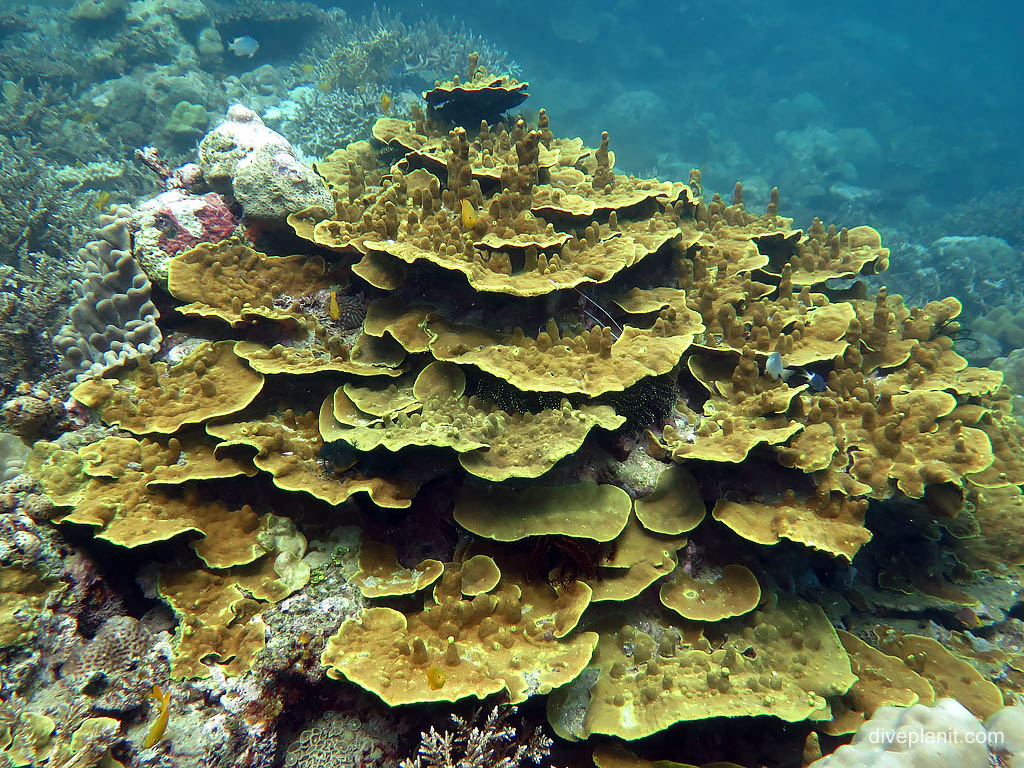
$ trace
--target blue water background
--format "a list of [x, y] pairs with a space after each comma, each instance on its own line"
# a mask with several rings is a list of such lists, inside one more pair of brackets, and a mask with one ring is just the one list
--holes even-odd
[[[706, 188], [727, 193], [742, 178], [749, 200], [762, 202], [773, 184], [781, 187], [784, 212], [802, 219], [818, 213], [844, 224], [866, 223], [852, 218], [871, 215], [877, 224], [922, 223], [958, 202], [996, 190], [1020, 188], [1024, 174], [1024, 104], [1019, 83], [1024, 66], [1024, 6], [1018, 3], [890, 2], [756, 2], [702, 3], [631, 0], [603, 3], [564, 0], [542, 3], [495, 0], [467, 4], [462, 11], [450, 4], [399, 2], [388, 5], [408, 16], [455, 13], [475, 31], [511, 53], [532, 85], [528, 108], [547, 107], [558, 134], [582, 136], [592, 146], [607, 129], [621, 170], [685, 179], [690, 167], [702, 167]], [[371, 3], [349, 3], [344, 6], [352, 15], [370, 10]]]

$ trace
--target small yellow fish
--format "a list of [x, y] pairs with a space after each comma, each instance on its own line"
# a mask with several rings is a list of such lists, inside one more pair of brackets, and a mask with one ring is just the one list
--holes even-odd
[[78, 122], [83, 125], [85, 125], [96, 120], [97, 117], [96, 114], [87, 111], [79, 117]]
[[97, 193], [96, 197], [91, 205], [101, 212], [105, 210], [111, 196], [109, 192], [104, 190]]
[[978, 615], [975, 611], [970, 608], [965, 606], [954, 612], [954, 617], [958, 619], [964, 627], [971, 629], [978, 629], [986, 624]]
[[391, 102], [392, 102], [390, 95], [386, 92], [383, 92], [381, 96], [380, 103], [380, 109], [381, 113], [386, 114], [390, 111]]
[[431, 667], [426, 672], [428, 683], [432, 690], [439, 690], [446, 684], [446, 673], [441, 669], [437, 667]]
[[154, 685], [151, 694], [152, 698], [156, 701], [159, 707], [159, 713], [146, 735], [144, 742], [144, 748], [148, 749], [156, 744], [163, 736], [168, 724], [169, 716], [170, 690], [164, 692], [159, 685]]
[[477, 212], [473, 205], [466, 199], [461, 199], [461, 217], [463, 225], [468, 229], [472, 229], [480, 219]]
[[304, 74], [310, 74], [315, 70], [315, 66], [311, 64], [307, 63], [302, 65], [302, 70]]
[[328, 307], [330, 316], [332, 320], [337, 321], [340, 316], [340, 309], [335, 291], [330, 291], [330, 299]]
[[318, 90], [322, 92], [330, 92], [332, 89], [332, 85], [330, 81], [326, 79], [320, 81], [317, 85]]

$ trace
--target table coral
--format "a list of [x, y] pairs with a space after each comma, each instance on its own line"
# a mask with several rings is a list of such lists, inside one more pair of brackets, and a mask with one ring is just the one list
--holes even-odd
[[454, 518], [462, 527], [480, 536], [501, 541], [516, 541], [532, 535], [559, 535], [609, 541], [617, 537], [625, 527], [630, 513], [631, 505], [628, 493], [612, 485], [580, 484], [560, 486], [533, 486], [517, 493], [500, 487], [481, 488], [466, 484], [455, 501]]
[[[515, 570], [503, 569], [500, 581], [493, 588], [470, 599], [463, 596], [463, 564], [446, 564], [445, 573], [422, 610], [408, 616], [391, 608], [367, 608], [359, 619], [348, 619], [330, 640], [321, 658], [332, 678], [343, 676], [378, 694], [391, 706], [410, 702], [453, 701], [469, 696], [482, 697], [505, 690], [513, 704], [534, 693], [544, 693], [573, 679], [587, 662], [598, 637], [592, 631], [569, 635], [582, 610], [579, 606], [561, 603], [551, 587], [528, 585]], [[567, 611], [572, 620], [560, 616]]]
[[263, 387], [264, 377], [244, 364], [232, 351], [233, 342], [203, 343], [176, 365], [142, 363], [139, 368], [116, 379], [87, 380], [73, 389], [72, 396], [87, 406], [97, 408], [108, 423], [115, 424], [137, 434], [157, 433], [172, 434], [184, 425], [200, 423], [217, 416], [225, 416], [241, 410], [253, 400]]
[[[681, 645], [678, 633], [667, 631], [660, 642], [629, 625], [603, 628], [598, 646], [588, 669], [573, 683], [558, 690], [548, 700], [549, 719], [558, 734], [568, 739], [583, 739], [596, 732], [631, 739], [641, 738], [679, 721], [711, 717], [768, 714], [790, 721], [802, 720], [827, 707], [826, 697], [846, 692], [855, 680], [846, 654], [827, 619], [816, 606], [791, 602], [754, 613], [749, 621], [729, 634], [723, 646], [714, 647], [703, 637], [691, 646]], [[582, 714], [576, 711], [576, 701], [584, 701]]]

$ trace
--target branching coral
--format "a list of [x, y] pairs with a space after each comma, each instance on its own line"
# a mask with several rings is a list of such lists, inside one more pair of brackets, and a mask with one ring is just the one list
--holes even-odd
[[92, 199], [88, 194], [69, 191], [60, 181], [41, 153], [40, 147], [27, 139], [16, 134], [0, 136], [0, 179], [5, 193], [0, 204], [0, 252], [3, 262], [10, 266], [18, 266], [28, 260], [31, 254], [42, 254], [65, 259], [84, 229], [85, 217], [72, 214], [87, 208]]
[[456, 730], [440, 733], [434, 728], [421, 734], [421, 743], [416, 756], [402, 761], [399, 765], [404, 768], [516, 768], [527, 760], [536, 765], [541, 765], [548, 759], [553, 743], [539, 728], [525, 729], [511, 721], [517, 712], [517, 706], [503, 707], [494, 706], [484, 718], [479, 710], [469, 719], [456, 715], [450, 716]]
[[48, 337], [56, 333], [66, 319], [66, 305], [72, 293], [71, 282], [71, 268], [66, 257], [54, 258], [42, 252], [29, 257], [20, 269], [0, 264], [0, 396], [7, 396], [15, 389], [21, 377], [41, 378], [56, 373], [58, 369]]

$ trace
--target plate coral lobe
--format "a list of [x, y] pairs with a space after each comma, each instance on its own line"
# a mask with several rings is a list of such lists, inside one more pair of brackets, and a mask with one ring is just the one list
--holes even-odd
[[[69, 531], [125, 565], [157, 608], [146, 614], [147, 630], [92, 631], [111, 667], [62, 679], [63, 695], [80, 697], [75, 721], [57, 722], [31, 701], [0, 725], [0, 753], [18, 766], [88, 754], [107, 767], [158, 753], [172, 766], [198, 760], [238, 766], [315, 765], [313, 738], [349, 756], [364, 749], [382, 763], [417, 751], [380, 723], [401, 723], [426, 732], [433, 711], [398, 705], [459, 706], [467, 698], [524, 707], [453, 723], [467, 752], [503, 728], [508, 755], [636, 766], [649, 762], [601, 737], [617, 737], [650, 758], [685, 764], [810, 764], [880, 712], [877, 728], [892, 720], [889, 704], [966, 729], [992, 717], [1016, 727], [1003, 705], [1024, 692], [1024, 655], [948, 628], [965, 607], [983, 608], [989, 627], [1009, 620], [1017, 600], [1024, 528], [1024, 434], [1000, 372], [972, 366], [954, 348], [961, 305], [953, 297], [914, 308], [883, 288], [869, 294], [860, 279], [887, 270], [891, 254], [871, 227], [792, 226], [774, 189], [765, 212], [748, 211], [740, 183], [729, 198], [705, 194], [697, 170], [683, 183], [616, 173], [613, 137], [605, 132], [597, 148], [560, 136], [543, 108], [533, 121], [503, 115], [524, 101], [528, 84], [490, 73], [471, 56], [468, 71], [428, 91], [407, 117], [381, 116], [368, 139], [337, 148], [309, 169], [252, 111], [236, 105], [204, 141], [203, 171], [224, 195], [237, 183], [239, 135], [263, 140], [275, 185], [292, 173], [297, 189], [252, 184], [254, 219], [287, 221], [287, 253], [238, 236], [178, 252], [146, 278], [132, 258], [124, 211], [104, 220], [80, 303], [59, 344], [80, 380], [71, 394], [89, 425], [76, 440], [36, 441], [4, 503], [9, 515], [53, 521], [36, 560], [6, 556], [0, 571], [0, 639], [6, 648], [29, 647], [64, 587], [55, 531]], [[169, 331], [193, 342], [175, 361], [149, 359]], [[278, 749], [304, 696], [324, 706]], [[537, 719], [542, 708], [556, 743], [508, 717]], [[111, 678], [127, 683], [116, 707], [98, 699]], [[779, 375], [780, 366], [811, 369], [821, 382]], [[166, 313], [149, 303], [153, 282], [169, 293]], [[412, 764], [441, 749], [433, 731]], [[932, 627], [906, 618], [917, 613], [950, 622]], [[212, 717], [231, 737], [202, 727]]]

